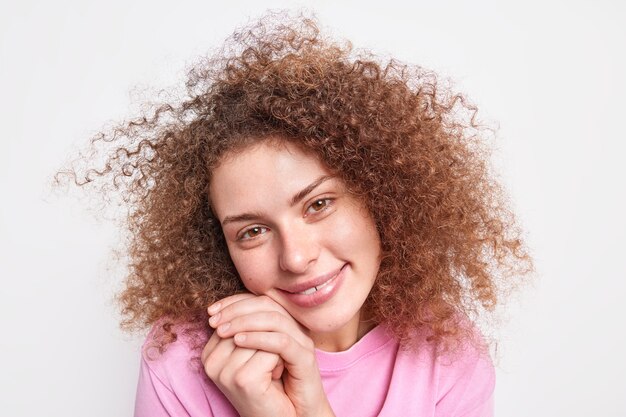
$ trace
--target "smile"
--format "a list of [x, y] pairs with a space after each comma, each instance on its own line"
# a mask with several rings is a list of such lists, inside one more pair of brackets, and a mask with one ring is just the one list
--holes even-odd
[[295, 285], [287, 290], [282, 290], [284, 297], [292, 303], [301, 307], [308, 308], [315, 307], [325, 303], [335, 295], [341, 286], [346, 274], [348, 264], [344, 264], [340, 269], [324, 275], [322, 275], [311, 281]]
[[323, 283], [320, 285], [314, 286], [306, 290], [297, 293], [295, 294], [309, 295], [314, 293], [318, 291], [322, 288], [329, 284], [332, 280], [336, 278], [339, 273], [337, 273], [327, 281]]

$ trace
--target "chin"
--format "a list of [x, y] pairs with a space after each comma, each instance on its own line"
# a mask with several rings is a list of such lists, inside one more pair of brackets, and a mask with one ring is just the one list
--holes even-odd
[[329, 333], [340, 332], [353, 321], [355, 316], [358, 317], [358, 313], [353, 315], [346, 314], [346, 317], [338, 317], [337, 315], [333, 315], [332, 320], [325, 320], [321, 317], [310, 317], [305, 318], [301, 321], [296, 318], [297, 321], [312, 333]]

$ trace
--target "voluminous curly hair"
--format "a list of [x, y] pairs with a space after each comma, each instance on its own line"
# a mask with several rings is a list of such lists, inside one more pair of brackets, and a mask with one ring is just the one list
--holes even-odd
[[400, 341], [408, 341], [413, 331], [426, 330], [434, 342], [461, 341], [468, 335], [459, 323], [495, 309], [501, 295], [515, 283], [514, 278], [531, 270], [532, 265], [504, 196], [489, 169], [489, 149], [474, 119], [476, 109], [460, 94], [453, 94], [433, 72], [394, 61], [381, 62], [368, 53], [355, 54], [349, 43], [335, 43], [322, 36], [314, 20], [271, 15], [235, 33], [218, 53], [197, 63], [190, 71], [186, 85], [188, 97], [175, 103], [157, 104], [144, 116], [124, 123], [95, 137], [91, 143], [109, 143], [112, 149], [103, 168], [71, 173], [79, 185], [106, 177], [129, 206], [128, 226], [132, 237], [128, 250], [130, 262], [125, 288], [119, 296], [126, 328], [143, 328], [158, 323], [162, 331], [161, 349], [177, 337], [172, 324], [186, 323], [208, 332], [206, 307], [220, 298], [245, 290], [227, 251], [220, 224], [213, 215], [208, 194], [211, 173], [225, 153], [236, 151], [254, 142], [277, 137], [297, 144], [320, 158], [368, 208], [374, 219], [383, 245], [379, 274], [366, 304], [371, 319], [386, 323]]

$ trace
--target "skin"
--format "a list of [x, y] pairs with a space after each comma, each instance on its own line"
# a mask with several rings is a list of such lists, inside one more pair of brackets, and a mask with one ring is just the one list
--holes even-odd
[[[317, 158], [286, 142], [265, 141], [226, 157], [214, 171], [210, 189], [210, 197], [214, 211], [221, 223], [231, 257], [243, 283], [251, 294], [239, 294], [223, 299], [209, 307], [210, 325], [216, 329], [203, 351], [202, 358], [207, 374], [223, 392], [242, 416], [324, 416], [333, 414], [323, 389], [315, 355], [315, 348], [330, 351], [342, 351], [351, 346], [374, 326], [362, 319], [362, 307], [374, 283], [380, 263], [380, 240], [372, 217], [358, 200], [348, 193], [342, 181], [332, 175]], [[330, 297], [312, 306], [296, 302], [290, 291], [320, 279], [329, 277], [329, 287], [335, 288]]]

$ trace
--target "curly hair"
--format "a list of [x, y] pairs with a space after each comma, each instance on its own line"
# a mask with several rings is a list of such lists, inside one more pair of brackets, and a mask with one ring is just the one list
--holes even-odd
[[383, 62], [367, 52], [355, 53], [349, 42], [338, 43], [322, 36], [314, 19], [268, 16], [232, 35], [218, 53], [197, 63], [188, 73], [185, 98], [175, 103], [157, 104], [143, 116], [103, 132], [91, 141], [113, 145], [104, 167], [73, 175], [79, 186], [106, 177], [129, 206], [128, 227], [132, 237], [129, 247], [129, 273], [119, 299], [124, 317], [122, 325], [129, 330], [158, 324], [162, 332], [161, 349], [177, 338], [172, 324], [187, 323], [208, 332], [206, 307], [218, 299], [245, 290], [230, 258], [219, 223], [212, 213], [208, 192], [211, 174], [223, 155], [268, 138], [283, 138], [314, 153], [367, 207], [375, 220], [382, 243], [382, 257], [379, 273], [365, 306], [373, 320], [386, 323], [399, 340], [407, 341], [413, 331], [426, 329], [434, 342], [457, 342], [467, 337], [459, 322], [495, 309], [502, 295], [533, 267], [514, 217], [488, 163], [490, 153], [480, 126], [475, 122], [476, 108], [463, 96], [442, 85], [435, 73], [393, 60]]

